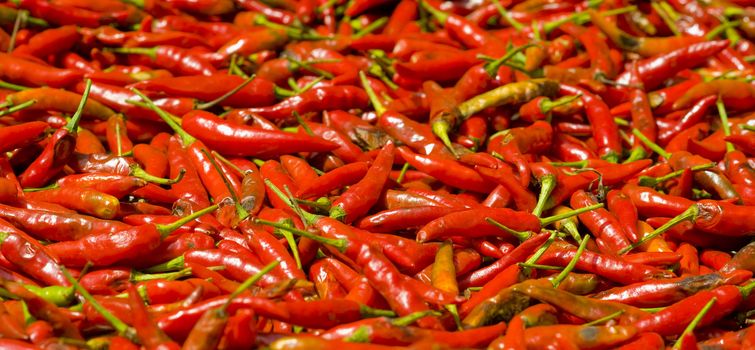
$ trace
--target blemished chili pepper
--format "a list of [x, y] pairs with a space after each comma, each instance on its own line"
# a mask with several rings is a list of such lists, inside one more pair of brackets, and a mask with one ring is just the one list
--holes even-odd
[[729, 274], [713, 273], [704, 275], [690, 276], [669, 279], [662, 281], [648, 281], [631, 284], [626, 286], [613, 288], [596, 294], [595, 297], [602, 300], [611, 300], [639, 307], [654, 307], [665, 306], [681, 300], [698, 292], [715, 288], [725, 284], [730, 284], [735, 285], [747, 280], [747, 273], [741, 270]]
[[99, 218], [106, 219], [111, 219], [116, 216], [120, 203], [117, 197], [92, 189], [64, 186], [58, 188], [32, 192], [28, 192], [24, 195], [30, 199], [44, 201], [59, 204], [82, 213], [92, 215]]
[[752, 262], [752, 258], [755, 253], [755, 244], [750, 243], [738, 250], [736, 254], [727, 262], [720, 268], [720, 271], [726, 273], [732, 272], [738, 269], [741, 269], [751, 271], [755, 270], [755, 266], [753, 266]]
[[647, 315], [648, 314], [638, 308], [623, 304], [618, 302], [597, 300], [588, 297], [578, 296], [563, 290], [549, 286], [543, 286], [533, 282], [537, 280], [529, 280], [513, 286], [513, 290], [550, 304], [582, 319], [586, 321], [591, 321], [599, 319], [618, 312], [622, 312], [617, 318], [619, 323], [623, 324], [633, 322]]
[[679, 47], [688, 46], [695, 43], [702, 42], [701, 38], [692, 36], [666, 37], [659, 38], [653, 37], [634, 37], [624, 32], [613, 24], [606, 21], [604, 17], [590, 9], [589, 13], [592, 22], [602, 30], [615, 44], [623, 49], [634, 52], [646, 57], [653, 56], [670, 52]]
[[528, 348], [538, 348], [545, 347], [557, 341], [564, 342], [576, 349], [583, 348], [588, 348], [609, 347], [620, 344], [633, 338], [638, 331], [632, 326], [602, 326], [554, 325], [529, 328], [525, 329], [524, 336], [526, 340]]

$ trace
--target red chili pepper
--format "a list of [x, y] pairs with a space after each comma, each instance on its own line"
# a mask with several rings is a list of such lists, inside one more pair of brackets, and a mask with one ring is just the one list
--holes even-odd
[[[578, 215], [580, 220], [590, 231], [595, 236], [606, 244], [610, 251], [605, 253], [611, 253], [619, 251], [629, 246], [629, 242], [627, 239], [622, 223], [606, 209], [601, 208]], [[590, 195], [581, 190], [574, 192], [571, 198], [571, 207], [576, 208], [592, 205], [597, 203]]]
[[740, 287], [730, 285], [726, 285], [707, 291], [703, 291], [686, 298], [665, 308], [657, 313], [649, 315], [637, 321], [635, 325], [639, 331], [652, 331], [663, 335], [676, 334], [680, 334], [684, 328], [694, 317], [699, 309], [698, 305], [704, 305], [712, 299], [716, 300], [714, 304], [716, 307], [711, 309], [703, 318], [700, 324], [701, 326], [708, 325], [719, 320], [740, 304], [744, 298], [748, 296], [753, 286], [751, 282], [748, 286]]
[[562, 94], [576, 95], [581, 93], [582, 99], [586, 109], [586, 114], [589, 121], [593, 128], [593, 137], [598, 147], [598, 154], [602, 157], [606, 157], [610, 159], [615, 158], [620, 154], [622, 149], [616, 124], [613, 119], [606, 104], [597, 96], [581, 88], [562, 84], [560, 86]]
[[751, 84], [733, 80], [714, 80], [709, 82], [701, 82], [693, 86], [689, 89], [677, 100], [673, 104], [674, 109], [684, 108], [701, 99], [710, 95], [718, 95], [723, 101], [727, 108], [742, 110], [750, 109], [754, 106], [752, 97], [755, 96], [755, 88]]
[[39, 86], [48, 86], [56, 88], [70, 86], [81, 80], [83, 73], [74, 70], [60, 69], [44, 65], [18, 57], [3, 53], [0, 53], [0, 76], [4, 79], [14, 82], [26, 85]]
[[329, 141], [305, 135], [288, 133], [280, 131], [270, 131], [244, 126], [235, 125], [227, 122], [208, 112], [200, 111], [193, 111], [183, 116], [181, 125], [186, 132], [197, 137], [211, 149], [227, 155], [237, 155], [263, 157], [269, 157], [301, 151], [315, 152], [332, 150], [337, 146]]
[[[586, 251], [577, 259], [576, 269], [587, 271], [617, 282], [626, 284], [633, 283], [660, 277], [667, 277], [671, 274], [667, 271], [645, 265], [625, 262], [615, 257]], [[538, 262], [546, 265], [557, 264], [564, 267], [575, 255], [577, 249], [570, 249], [562, 243], [554, 242]]]
[[624, 32], [614, 24], [610, 23], [603, 17], [593, 10], [588, 10], [592, 23], [599, 27], [616, 45], [625, 50], [635, 52], [646, 57], [654, 56], [670, 52], [679, 47], [684, 47], [702, 41], [700, 37], [689, 36], [654, 37], [634, 37]]
[[[226, 94], [230, 87], [238, 86], [244, 83], [244, 79], [234, 75], [218, 75], [206, 77], [198, 76], [165, 77], [147, 80], [132, 84], [130, 87], [145, 91], [161, 92], [176, 97], [188, 97], [206, 101], [212, 101]], [[268, 106], [274, 102], [273, 85], [267, 80], [256, 78], [237, 92], [222, 101], [222, 105], [240, 108]], [[200, 85], [204, 87], [200, 91], [195, 88]]]
[[349, 223], [364, 215], [377, 201], [380, 192], [375, 191], [376, 188], [382, 188], [388, 178], [393, 162], [395, 146], [390, 142], [382, 149], [362, 180], [353, 185], [336, 200], [331, 208], [331, 217], [335, 217], [342, 218], [344, 222]]
[[39, 140], [46, 132], [49, 127], [50, 127], [48, 123], [40, 121], [33, 121], [15, 125], [2, 127], [0, 130], [0, 152], [7, 152], [18, 148], [22, 148], [31, 144]]
[[449, 185], [462, 189], [478, 192], [486, 193], [495, 186], [483, 180], [483, 178], [473, 170], [462, 165], [454, 160], [431, 155], [422, 155], [416, 154], [404, 147], [398, 147], [398, 152], [406, 162], [410, 164], [415, 168]]
[[169, 225], [146, 224], [114, 233], [97, 234], [89, 235], [73, 241], [59, 242], [47, 247], [67, 265], [75, 265], [82, 266], [88, 262], [92, 263], [96, 266], [105, 266], [123, 260], [132, 259], [146, 251], [151, 251], [157, 248], [162, 240], [183, 224], [215, 210], [218, 206], [212, 206], [179, 220]]
[[175, 46], [167, 45], [159, 45], [149, 48], [131, 47], [110, 49], [112, 52], [133, 55], [144, 55], [150, 58], [149, 62], [153, 64], [157, 67], [166, 69], [175, 74], [184, 75], [200, 75], [209, 76], [214, 74], [216, 70], [205, 58], [189, 50]]

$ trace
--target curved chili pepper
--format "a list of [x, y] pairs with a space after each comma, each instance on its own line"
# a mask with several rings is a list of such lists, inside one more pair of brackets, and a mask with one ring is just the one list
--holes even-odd
[[623, 49], [634, 52], [646, 57], [653, 56], [670, 52], [679, 47], [687, 46], [702, 41], [701, 38], [692, 36], [666, 37], [661, 38], [653, 37], [634, 37], [624, 32], [616, 26], [608, 22], [599, 14], [593, 10], [588, 10], [592, 22], [606, 34], [615, 44]]
[[650, 281], [640, 282], [621, 287], [614, 288], [598, 293], [595, 297], [602, 300], [611, 300], [639, 307], [652, 307], [665, 306], [683, 299], [701, 291], [710, 290], [725, 284], [730, 284], [734, 285], [742, 282], [747, 279], [747, 275], [741, 272], [724, 275], [719, 273], [715, 273], [703, 275], [681, 277], [660, 281]]
[[22, 148], [39, 140], [46, 132], [49, 127], [50, 127], [48, 123], [41, 121], [34, 121], [0, 128], [0, 152], [7, 152], [18, 148]]
[[375, 192], [375, 188], [382, 188], [388, 178], [393, 162], [395, 146], [391, 143], [387, 143], [382, 149], [362, 180], [353, 185], [336, 200], [331, 208], [331, 217], [335, 217], [342, 218], [344, 222], [350, 223], [363, 216], [377, 201], [379, 192]]
[[40, 64], [18, 57], [4, 53], [0, 53], [0, 77], [15, 82], [26, 85], [39, 86], [49, 86], [54, 88], [58, 88], [70, 86], [81, 80], [83, 73], [75, 70], [60, 69]]
[[680, 334], [683, 330], [686, 324], [692, 320], [699, 309], [698, 305], [704, 305], [712, 299], [716, 300], [714, 304], [717, 306], [705, 315], [700, 323], [702, 325], [706, 325], [715, 322], [735, 308], [748, 296], [752, 288], [752, 282], [748, 286], [740, 287], [730, 285], [726, 285], [707, 291], [703, 291], [686, 298], [665, 308], [657, 313], [649, 315], [637, 321], [635, 325], [639, 331], [653, 331], [662, 335], [676, 334]]
[[752, 102], [755, 95], [755, 88], [751, 84], [735, 80], [715, 80], [707, 82], [701, 82], [693, 86], [689, 89], [677, 100], [673, 104], [673, 108], [676, 109], [687, 107], [702, 98], [712, 95], [718, 95], [723, 101], [726, 106], [731, 109], [742, 110], [750, 109], [754, 107], [755, 103]]
[[486, 181], [475, 171], [462, 165], [454, 160], [432, 155], [422, 155], [413, 153], [405, 147], [398, 147], [397, 149], [402, 158], [413, 167], [451, 186], [472, 191], [486, 193], [495, 186]]

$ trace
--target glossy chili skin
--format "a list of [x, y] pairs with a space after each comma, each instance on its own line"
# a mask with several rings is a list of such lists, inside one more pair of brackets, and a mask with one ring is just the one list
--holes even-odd
[[[234, 87], [243, 83], [244, 79], [238, 76], [217, 74], [208, 77], [196, 76], [165, 77], [147, 80], [135, 83], [129, 86], [144, 91], [153, 91], [165, 93], [173, 96], [194, 98], [204, 101], [212, 101], [228, 92], [229, 87]], [[242, 89], [224, 100], [221, 104], [227, 106], [241, 108], [257, 107], [271, 105], [275, 100], [272, 83], [264, 79], [256, 78]], [[203, 89], [197, 91], [196, 87], [202, 85]]]
[[362, 89], [351, 86], [326, 86], [324, 87], [316, 87], [296, 96], [290, 97], [282, 101], [275, 105], [267, 107], [253, 108], [250, 111], [257, 113], [266, 118], [273, 120], [292, 120], [294, 111], [302, 115], [311, 112], [330, 110], [358, 108], [367, 108], [368, 100], [367, 96]]
[[0, 251], [6, 259], [22, 271], [35, 278], [49, 285], [61, 285], [66, 286], [70, 285], [63, 275], [57, 261], [47, 247], [42, 245], [36, 240], [4, 220], [0, 220], [0, 229], [6, 236], [3, 240], [0, 246]]
[[[580, 220], [590, 231], [597, 239], [601, 239], [612, 251], [617, 252], [629, 246], [629, 240], [621, 222], [612, 214], [607, 210], [603, 208], [599, 208], [579, 215]], [[586, 192], [579, 190], [572, 195], [570, 203], [574, 209], [598, 203]]]
[[63, 87], [70, 86], [81, 80], [83, 73], [73, 70], [61, 69], [43, 65], [4, 53], [0, 53], [0, 66], [3, 66], [0, 70], [0, 76], [4, 79], [21, 84], [27, 85], [38, 86]]
[[622, 149], [617, 126], [612, 117], [606, 104], [597, 96], [581, 88], [568, 85], [560, 84], [561, 94], [570, 95], [581, 94], [583, 103], [586, 107], [585, 111], [588, 119], [593, 128], [593, 136], [598, 147], [598, 152], [600, 156], [608, 156], [612, 154], [620, 154]]
[[335, 144], [322, 139], [305, 135], [288, 133], [280, 131], [273, 131], [232, 124], [219, 118], [212, 113], [201, 111], [192, 111], [182, 118], [182, 128], [202, 141], [210, 148], [226, 155], [255, 156], [264, 158], [301, 151], [327, 151], [336, 148]]
[[393, 164], [395, 152], [395, 147], [391, 142], [382, 149], [362, 180], [353, 185], [338, 198], [333, 204], [331, 211], [336, 208], [345, 213], [344, 222], [350, 223], [356, 220], [356, 218], [364, 216], [371, 207], [377, 202], [379, 193], [375, 188], [382, 188], [385, 184]]

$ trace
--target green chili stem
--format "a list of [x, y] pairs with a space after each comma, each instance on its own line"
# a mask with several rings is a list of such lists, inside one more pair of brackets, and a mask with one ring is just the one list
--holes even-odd
[[637, 129], [633, 128], [632, 133], [650, 149], [666, 159], [670, 158], [671, 154], [667, 152], [657, 144], [649, 139]]
[[20, 104], [13, 106], [10, 107], [2, 111], [0, 111], [0, 116], [4, 116], [10, 114], [11, 114], [24, 109], [30, 107], [36, 103], [37, 101], [36, 99], [32, 99], [24, 102]]
[[[641, 176], [639, 179], [639, 183], [641, 186], [652, 187], [671, 179], [679, 176], [683, 174], [686, 169], [681, 169], [659, 177], [654, 178], [652, 177]], [[697, 171], [709, 169], [715, 167], [717, 163], [710, 163], [708, 164], [704, 164], [691, 167], [689, 170], [693, 171]]]
[[253, 221], [259, 224], [273, 227], [278, 228], [303, 237], [311, 239], [320, 243], [326, 244], [337, 248], [341, 251], [343, 251], [347, 248], [348, 244], [347, 240], [341, 239], [331, 239], [312, 234], [312, 233], [284, 225], [279, 223], [257, 218]]
[[486, 217], [485, 220], [489, 223], [506, 232], [517, 238], [518, 240], [523, 241], [528, 239], [531, 237], [531, 233], [529, 232], [516, 231], [504, 225], [489, 217]]
[[372, 105], [375, 111], [378, 116], [382, 116], [386, 111], [386, 107], [382, 105], [374, 91], [371, 86], [366, 76], [362, 70], [359, 73], [360, 80], [364, 89], [367, 94]]
[[381, 17], [360, 30], [351, 37], [357, 39], [365, 36], [369, 34], [382, 27], [388, 23], [389, 19], [388, 17]]
[[552, 174], [547, 174], [540, 178], [541, 188], [536, 206], [533, 210], [533, 215], [540, 217], [551, 194], [555, 188], [556, 184], [556, 177]]
[[[731, 136], [731, 130], [729, 125], [728, 116], [725, 106], [721, 97], [719, 96], [716, 103], [717, 108], [722, 125], [722, 129], [725, 136]], [[727, 141], [726, 144], [726, 148], [727, 152], [731, 152], [735, 150], [734, 145]]]
[[72, 133], [76, 132], [77, 128], [79, 122], [82, 117], [84, 108], [88, 99], [90, 92], [92, 83], [91, 79], [86, 79], [86, 83], [84, 91], [81, 99], [76, 111], [69, 121], [65, 127], [68, 131]]
[[215, 99], [206, 103], [196, 104], [195, 109], [205, 110], [211, 108], [225, 100], [235, 94], [246, 86], [250, 83], [255, 79], [256, 75], [253, 75], [248, 78], [238, 85], [229, 91]]
[[170, 224], [155, 224], [156, 228], [160, 233], [163, 239], [182, 226], [196, 219], [197, 218], [212, 212], [218, 208], [218, 204], [215, 204], [186, 216], [181, 218], [174, 222]]
[[71, 276], [67, 269], [61, 266], [61, 271], [65, 278], [72, 284], [74, 289], [106, 320], [112, 325], [119, 335], [123, 336], [132, 341], [138, 341], [136, 335], [135, 330], [119, 319], [108, 310], [101, 305], [85, 288], [83, 288], [79, 282]]
[[558, 287], [562, 281], [566, 279], [569, 273], [573, 270], [586, 247], [589, 240], [589, 236], [585, 236], [582, 240], [574, 256], [563, 270], [559, 274], [556, 278], [551, 281], [554, 288]]
[[156, 105], [154, 103], [152, 100], [136, 88], [132, 88], [131, 91], [137, 95], [145, 102], [149, 109], [150, 109], [157, 113], [182, 140], [184, 144], [184, 148], [196, 141], [196, 138], [189, 134], [180, 127], [181, 119], [166, 112]]
[[546, 226], [555, 222], [577, 215], [600, 208], [604, 207], [604, 203], [599, 203], [581, 208], [575, 209], [571, 211], [540, 219], [541, 226]]
[[552, 265], [535, 264], [531, 263], [525, 263], [527, 262], [523, 263], [519, 263], [519, 265], [523, 267], [530, 268], [548, 270], [562, 270], [565, 268], [564, 267]]
[[410, 165], [409, 163], [405, 163], [402, 167], [401, 171], [398, 176], [396, 182], [400, 185], [403, 181], [406, 174], [410, 167]]
[[625, 311], [626, 310], [620, 310], [618, 311], [601, 318], [592, 321], [587, 323], [583, 324], [583, 326], [594, 326], [599, 325], [614, 319], [622, 315]]
[[507, 23], [517, 31], [520, 32], [524, 29], [524, 25], [513, 18], [508, 12], [500, 3], [498, 0], [491, 0], [503, 19], [505, 19]]
[[226, 302], [221, 306], [219, 310], [223, 313], [229, 307], [233, 299], [245, 291], [257, 282], [266, 274], [279, 265], [281, 263], [278, 261], [274, 261], [264, 267], [258, 272], [246, 280], [235, 290], [228, 296]]
[[705, 305], [695, 317], [687, 326], [683, 332], [673, 346], [672, 349], [681, 349], [684, 339], [687, 335], [693, 332], [696, 327], [707, 313], [713, 306], [716, 302], [718, 298], [714, 297], [705, 304]]
[[658, 236], [666, 231], [670, 228], [682, 222], [687, 221], [692, 221], [696, 218], [699, 213], [699, 209], [695, 203], [686, 210], [663, 225], [659, 227], [649, 234], [645, 236], [638, 241], [627, 247], [622, 249], [617, 253], [624, 254], [640, 246], [650, 240]]

